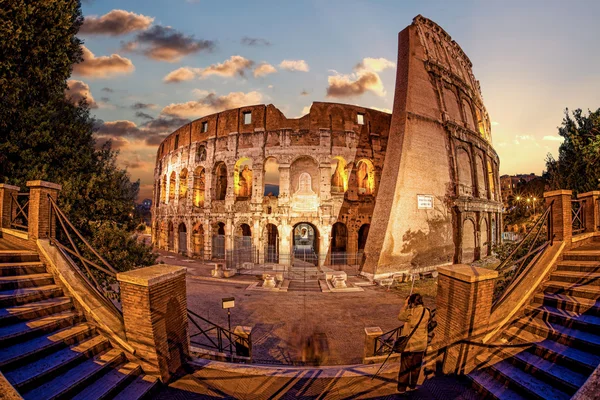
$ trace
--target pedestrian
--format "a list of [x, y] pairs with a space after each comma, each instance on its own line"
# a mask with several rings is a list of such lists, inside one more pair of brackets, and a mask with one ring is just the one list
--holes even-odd
[[403, 393], [407, 391], [415, 390], [419, 376], [423, 359], [427, 348], [428, 338], [428, 322], [430, 317], [430, 313], [428, 309], [424, 307], [422, 297], [419, 293], [415, 293], [407, 297], [401, 310], [398, 316], [398, 320], [404, 322], [400, 336], [408, 337], [406, 344], [400, 355], [400, 367], [398, 375], [398, 384], [397, 388], [398, 392]]

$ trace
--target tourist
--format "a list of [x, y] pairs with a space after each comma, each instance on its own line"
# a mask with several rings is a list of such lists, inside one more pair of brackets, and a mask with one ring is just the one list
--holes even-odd
[[422, 362], [427, 346], [428, 336], [428, 332], [427, 328], [430, 315], [429, 310], [424, 307], [422, 297], [419, 293], [415, 293], [406, 298], [405, 302], [398, 316], [399, 321], [405, 322], [400, 335], [409, 338], [400, 356], [400, 367], [398, 375], [398, 384], [397, 388], [398, 392], [403, 393], [409, 390], [415, 390], [419, 376]]

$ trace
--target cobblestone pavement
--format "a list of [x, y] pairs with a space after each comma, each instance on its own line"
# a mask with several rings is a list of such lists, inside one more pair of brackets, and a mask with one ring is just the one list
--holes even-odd
[[[385, 332], [401, 325], [396, 318], [401, 304], [410, 291], [410, 283], [404, 284], [389, 291], [381, 287], [365, 287], [363, 292], [339, 293], [299, 292], [266, 292], [245, 290], [249, 284], [258, 281], [256, 276], [235, 276], [235, 283], [229, 283], [225, 280], [215, 281], [204, 280], [210, 275], [210, 266], [196, 262], [187, 262], [188, 258], [161, 251], [161, 260], [169, 264], [188, 266], [187, 293], [189, 309], [217, 324], [227, 327], [227, 312], [221, 308], [221, 298], [235, 296], [235, 306], [231, 313], [232, 326], [243, 325], [252, 326], [253, 357], [258, 363], [291, 364], [301, 361], [301, 349], [307, 338], [312, 335], [319, 338], [325, 349], [322, 356], [320, 365], [340, 365], [361, 363], [364, 350], [364, 327], [379, 326]], [[434, 307], [435, 279], [416, 281], [414, 291], [423, 293], [427, 306]]]

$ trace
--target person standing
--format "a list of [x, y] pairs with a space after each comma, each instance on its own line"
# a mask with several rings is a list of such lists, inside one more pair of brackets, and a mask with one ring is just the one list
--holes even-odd
[[424, 307], [422, 297], [419, 293], [414, 293], [407, 298], [398, 316], [399, 321], [405, 322], [401, 332], [401, 336], [410, 336], [404, 350], [400, 356], [400, 367], [398, 375], [398, 384], [397, 388], [398, 392], [403, 393], [409, 390], [415, 390], [420, 372], [423, 358], [427, 349], [428, 335], [427, 327], [430, 316], [429, 310]]

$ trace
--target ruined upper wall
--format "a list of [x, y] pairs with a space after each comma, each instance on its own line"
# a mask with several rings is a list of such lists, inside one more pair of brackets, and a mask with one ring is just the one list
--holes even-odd
[[[181, 127], [166, 137], [159, 146], [157, 154], [157, 160], [161, 159], [164, 155], [174, 150], [176, 141], [178, 147], [188, 146], [192, 143], [205, 141], [211, 138], [227, 137], [231, 133], [245, 134], [264, 131], [290, 130], [299, 134], [294, 137], [298, 145], [302, 145], [303, 141], [310, 140], [308, 136], [312, 135], [318, 144], [318, 133], [321, 128], [331, 131], [333, 145], [344, 145], [342, 139], [342, 132], [353, 131], [358, 135], [358, 148], [369, 143], [371, 135], [376, 135], [383, 139], [387, 138], [391, 120], [391, 114], [357, 106], [334, 103], [314, 102], [309, 113], [299, 118], [287, 118], [281, 111], [271, 104], [247, 106], [225, 111], [200, 118]], [[250, 124], [244, 124], [244, 113], [251, 113], [251, 120]], [[358, 124], [357, 117], [361, 113], [364, 117], [364, 124]], [[204, 122], [208, 123], [206, 132], [202, 132]], [[275, 145], [267, 141], [266, 146]]]

